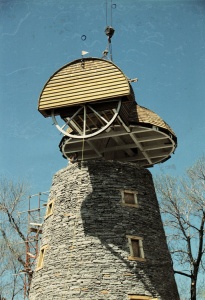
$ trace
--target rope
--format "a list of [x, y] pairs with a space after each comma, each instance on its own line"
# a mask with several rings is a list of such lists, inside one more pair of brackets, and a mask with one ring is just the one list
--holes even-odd
[[[78, 191], [78, 194], [76, 204], [76, 211], [75, 215], [76, 217], [74, 220], [73, 230], [71, 234], [71, 236], [72, 242], [69, 251], [70, 249], [68, 256], [69, 259], [68, 260], [67, 270], [66, 279], [70, 276], [69, 275], [71, 276], [72, 269], [71, 268], [71, 261], [74, 253], [75, 256], [76, 254], [76, 250], [78, 249], [73, 250], [75, 246], [76, 248], [76, 229], [80, 214], [79, 203], [80, 205], [80, 196]], [[66, 287], [66, 281], [65, 279], [64, 287]], [[62, 299], [66, 299], [68, 298], [64, 298]]]
[[109, 43], [109, 48], [110, 56], [110, 60], [113, 61], [112, 49], [112, 45], [113, 44]]
[[82, 148], [82, 161], [84, 161], [84, 146], [85, 142], [84, 144], [84, 139], [83, 137]]
[[[76, 232], [77, 218], [78, 220], [77, 216], [77, 212], [76, 214], [76, 221], [74, 221], [73, 232], [71, 236], [72, 240], [71, 246], [70, 246], [68, 258], [69, 258], [68, 261], [67, 270], [66, 279], [68, 278], [71, 273], [71, 261], [73, 256], [73, 252], [75, 251], [73, 251], [76, 240]], [[66, 280], [64, 286], [65, 288], [66, 286]]]

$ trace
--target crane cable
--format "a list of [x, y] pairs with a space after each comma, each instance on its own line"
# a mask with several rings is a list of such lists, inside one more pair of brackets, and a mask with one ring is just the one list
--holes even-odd
[[110, 22], [112, 28], [112, 8], [113, 10], [112, 4], [112, 0], [111, 0], [110, 9], [110, 17], [111, 19]]
[[112, 28], [113, 16], [112, 11], [115, 7], [116, 9], [116, 4], [114, 4], [113, 5], [112, 0], [110, 0], [110, 24], [111, 24], [109, 27], [108, 22], [108, 1], [106, 0], [106, 27], [105, 32], [108, 37], [108, 45], [106, 49], [103, 53], [103, 57], [105, 57], [109, 52], [110, 54], [110, 58], [111, 62], [113, 60], [112, 53], [112, 48], [111, 39], [113, 35], [115, 30]]
[[[112, 0], [110, 0], [110, 24], [112, 27], [113, 17], [112, 10], [116, 8], [116, 4], [114, 4], [113, 5]], [[109, 15], [108, 9], [109, 11], [108, 6], [108, 0], [106, 0], [106, 26], [108, 26], [108, 13]]]

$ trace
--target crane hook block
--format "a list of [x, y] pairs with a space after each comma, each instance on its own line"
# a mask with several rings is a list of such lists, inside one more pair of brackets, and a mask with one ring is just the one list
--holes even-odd
[[111, 40], [112, 36], [113, 36], [115, 31], [114, 28], [110, 27], [112, 26], [107, 26], [105, 29], [105, 33], [108, 37], [109, 43]]

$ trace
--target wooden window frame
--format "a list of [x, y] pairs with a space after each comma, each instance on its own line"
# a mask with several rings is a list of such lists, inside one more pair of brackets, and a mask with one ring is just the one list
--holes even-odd
[[158, 298], [154, 298], [151, 296], [143, 296], [131, 294], [129, 296], [128, 294], [128, 299], [131, 300], [158, 300]]
[[55, 199], [53, 199], [49, 201], [46, 206], [47, 208], [46, 207], [46, 212], [45, 219], [52, 215], [53, 215], [54, 205]]
[[41, 247], [39, 252], [37, 264], [36, 271], [37, 271], [43, 268], [44, 264], [44, 261], [45, 253], [48, 247], [48, 245], [43, 245], [45, 246]]
[[[129, 261], [130, 260], [134, 260], [141, 261], [143, 262], [146, 261], [144, 254], [143, 245], [143, 238], [141, 237], [128, 235], [126, 236], [128, 239], [128, 243], [130, 251], [130, 256], [128, 256]], [[132, 242], [132, 240], [135, 240], [139, 241], [139, 250], [140, 256], [138, 257], [139, 256], [134, 256]]]
[[[139, 207], [137, 195], [138, 195], [138, 192], [137, 191], [129, 190], [121, 190], [121, 193], [122, 205], [132, 207]], [[133, 204], [127, 203], [125, 201], [125, 193], [129, 194], [133, 194], [134, 196], [134, 202]]]

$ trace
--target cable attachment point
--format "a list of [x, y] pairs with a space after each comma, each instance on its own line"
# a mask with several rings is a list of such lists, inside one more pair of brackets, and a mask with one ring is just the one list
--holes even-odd
[[112, 26], [107, 26], [105, 29], [105, 33], [108, 37], [108, 42], [111, 43], [111, 39], [114, 34], [115, 31], [114, 28], [110, 27]]
[[101, 58], [106, 58], [109, 52], [108, 49], [105, 49], [102, 54], [103, 54], [103, 57]]

